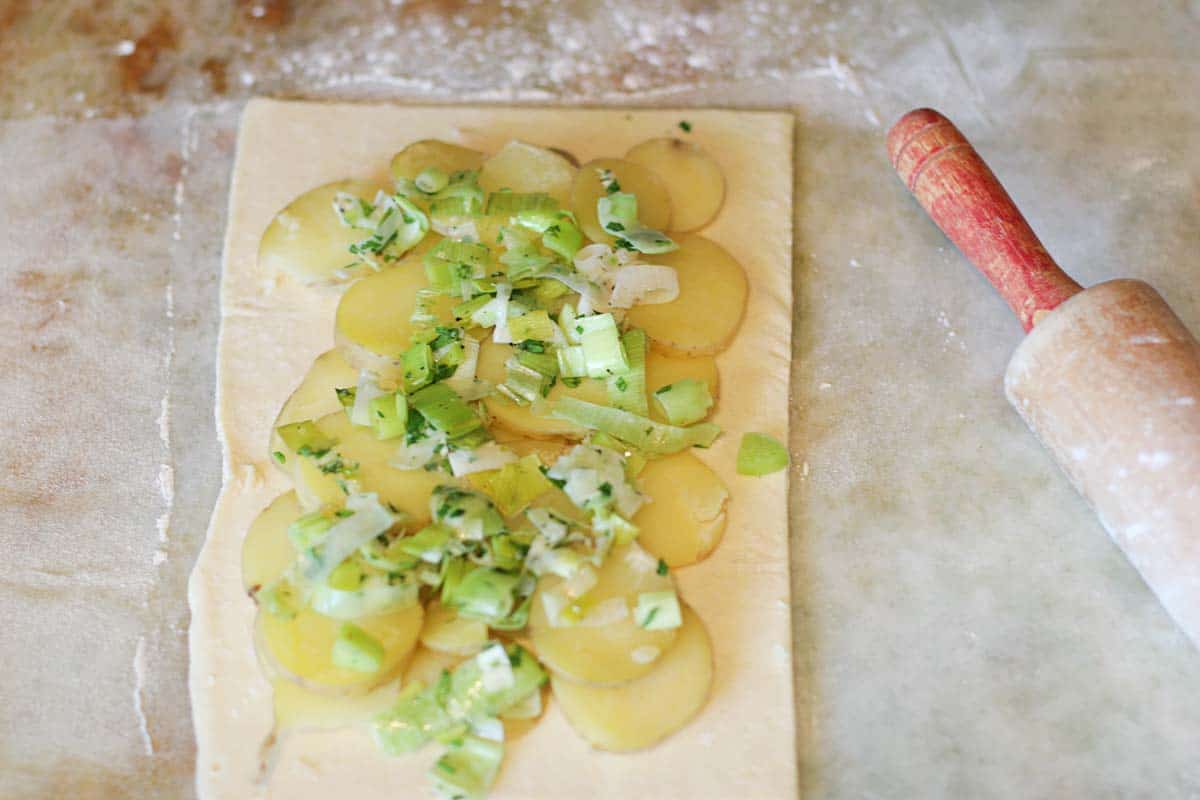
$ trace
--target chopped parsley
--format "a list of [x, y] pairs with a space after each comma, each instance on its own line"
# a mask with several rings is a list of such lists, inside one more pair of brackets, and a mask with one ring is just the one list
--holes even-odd
[[690, 133], [692, 130], [692, 123], [686, 120], [682, 120], [678, 123], [678, 127], [686, 133]]
[[667, 576], [669, 569], [667, 564], [664, 559], [659, 559], [658, 562], [656, 571], [659, 576]]
[[286, 463], [286, 457], [283, 452], [277, 450], [272, 453], [272, 457], [277, 463], [282, 465]]

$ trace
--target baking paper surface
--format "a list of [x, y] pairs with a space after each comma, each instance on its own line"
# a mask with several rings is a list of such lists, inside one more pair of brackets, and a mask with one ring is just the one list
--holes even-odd
[[727, 432], [710, 451], [696, 451], [724, 480], [733, 492], [725, 540], [709, 560], [677, 572], [682, 595], [705, 621], [713, 638], [716, 667], [712, 697], [696, 721], [645, 754], [597, 753], [573, 733], [553, 704], [533, 732], [511, 743], [493, 797], [791, 798], [796, 794], [790, 627], [786, 472], [760, 479], [736, 476], [733, 464], [741, 431], [763, 431], [787, 441], [791, 314], [792, 118], [783, 114], [709, 111], [558, 110], [434, 108], [251, 101], [243, 116], [232, 185], [221, 295], [222, 320], [217, 369], [217, 418], [224, 445], [224, 487], [188, 590], [192, 612], [190, 684], [197, 737], [197, 786], [202, 798], [327, 797], [332, 790], [367, 800], [422, 786], [432, 752], [392, 759], [377, 751], [364, 730], [291, 734], [284, 740], [268, 786], [259, 785], [261, 746], [272, 729], [271, 687], [257, 665], [252, 639], [253, 604], [240, 587], [240, 546], [246, 529], [256, 514], [289, 485], [267, 460], [268, 432], [274, 416], [317, 355], [331, 347], [336, 293], [311, 290], [256, 269], [258, 238], [276, 211], [307, 188], [346, 177], [383, 177], [391, 154], [413, 140], [435, 137], [490, 152], [514, 138], [567, 149], [582, 162], [601, 156], [619, 156], [642, 139], [676, 134], [681, 118], [693, 124], [690, 138], [718, 160], [727, 178], [726, 204], [716, 222], [702, 232], [735, 254], [748, 272], [751, 287], [745, 321], [732, 347], [718, 357], [723, 392], [715, 419]]

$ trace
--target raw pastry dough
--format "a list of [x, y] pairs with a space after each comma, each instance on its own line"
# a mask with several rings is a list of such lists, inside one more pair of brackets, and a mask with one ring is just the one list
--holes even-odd
[[731, 348], [717, 357], [723, 389], [715, 421], [727, 431], [710, 450], [694, 452], [718, 473], [731, 491], [727, 533], [712, 558], [676, 573], [682, 596], [708, 625], [716, 654], [712, 698], [694, 722], [649, 751], [615, 756], [592, 751], [552, 705], [530, 733], [510, 743], [492, 799], [529, 798], [795, 798], [797, 790], [791, 666], [786, 471], [759, 479], [734, 474], [736, 450], [742, 431], [765, 431], [787, 442], [791, 301], [792, 120], [789, 115], [757, 112], [523, 109], [341, 105], [255, 100], [244, 111], [231, 192], [221, 293], [222, 322], [218, 357], [217, 416], [224, 447], [224, 486], [190, 584], [190, 687], [197, 742], [197, 789], [202, 800], [322, 800], [333, 795], [377, 800], [423, 785], [433, 751], [399, 759], [381, 755], [364, 730], [305, 731], [284, 735], [268, 782], [262, 781], [262, 745], [272, 731], [272, 689], [258, 666], [252, 640], [254, 605], [241, 587], [241, 538], [258, 512], [289, 487], [285, 476], [266, 462], [271, 422], [314, 358], [333, 346], [333, 316], [338, 294], [301, 287], [285, 276], [259, 272], [255, 259], [259, 238], [274, 214], [299, 192], [343, 177], [386, 178], [390, 156], [410, 141], [434, 137], [492, 153], [514, 138], [566, 149], [583, 161], [620, 154], [642, 140], [674, 133], [681, 118], [692, 122], [694, 140], [718, 161], [729, 181], [726, 204], [715, 222], [701, 232], [733, 252], [750, 275], [750, 295], [745, 321]]

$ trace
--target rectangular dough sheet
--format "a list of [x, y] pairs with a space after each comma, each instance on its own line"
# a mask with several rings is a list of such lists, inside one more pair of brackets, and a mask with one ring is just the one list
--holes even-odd
[[[248, 103], [242, 121], [231, 191], [221, 290], [221, 327], [217, 367], [217, 416], [224, 449], [224, 485], [190, 583], [190, 687], [197, 742], [197, 789], [202, 800], [249, 800], [253, 798], [389, 800], [429, 795], [424, 772], [435, 757], [435, 746], [407, 758], [385, 757], [362, 729], [293, 733], [282, 742], [268, 783], [260, 781], [262, 745], [272, 730], [272, 689], [258, 667], [252, 639], [254, 604], [240, 586], [240, 548], [245, 531], [257, 513], [290, 485], [267, 460], [268, 431], [276, 413], [317, 355], [332, 347], [336, 293], [302, 288], [283, 277], [259, 272], [255, 258], [260, 235], [274, 214], [299, 192], [339, 178], [384, 176], [392, 153], [414, 140], [435, 137], [492, 153], [512, 138], [567, 149], [582, 161], [621, 154], [643, 139], [680, 134], [714, 155], [727, 177], [726, 205], [715, 223], [702, 232], [735, 254], [749, 274], [750, 290], [746, 319], [732, 347], [718, 357], [722, 391], [715, 420], [726, 432], [711, 450], [694, 452], [717, 471], [732, 491], [727, 532], [712, 558], [677, 573], [682, 595], [697, 611], [713, 636], [716, 669], [712, 697], [697, 719], [654, 749], [630, 755], [595, 752], [573, 732], [553, 704], [532, 732], [510, 743], [493, 798], [689, 798], [794, 798], [797, 792], [791, 659], [786, 471], [762, 478], [739, 477], [733, 467], [743, 431], [765, 431], [787, 442], [791, 321], [792, 117], [786, 114], [700, 110], [586, 110], [340, 105], [259, 100]], [[677, 128], [683, 118], [693, 124], [691, 135]]]

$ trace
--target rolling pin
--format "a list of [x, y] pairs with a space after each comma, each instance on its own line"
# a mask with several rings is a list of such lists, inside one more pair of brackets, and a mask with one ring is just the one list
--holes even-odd
[[888, 156], [901, 179], [938, 226], [1008, 302], [1028, 334], [1009, 361], [1004, 382], [1006, 397], [1094, 509], [1103, 525], [1183, 632], [1200, 648], [1200, 345], [1153, 287], [1136, 280], [1113, 280], [1084, 289], [1057, 266], [1002, 186], [962, 133], [944, 116], [927, 108], [906, 113], [891, 129], [887, 138]]

